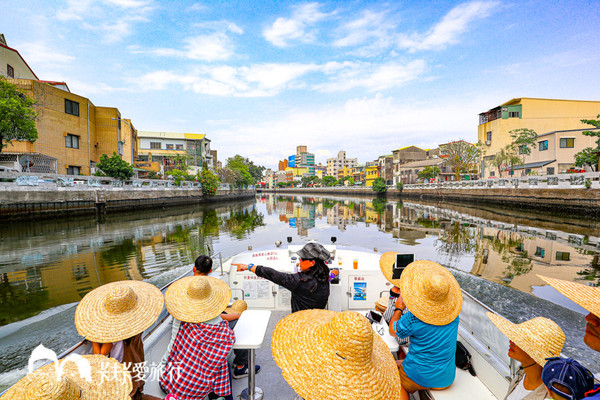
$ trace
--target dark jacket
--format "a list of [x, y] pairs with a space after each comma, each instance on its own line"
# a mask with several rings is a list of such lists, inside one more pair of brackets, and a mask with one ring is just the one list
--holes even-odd
[[329, 281], [319, 281], [311, 275], [304, 272], [300, 272], [293, 274], [280, 272], [271, 268], [262, 266], [256, 266], [255, 272], [257, 276], [267, 279], [291, 291], [291, 304], [292, 312], [309, 309], [325, 309], [327, 305], [330, 290]]

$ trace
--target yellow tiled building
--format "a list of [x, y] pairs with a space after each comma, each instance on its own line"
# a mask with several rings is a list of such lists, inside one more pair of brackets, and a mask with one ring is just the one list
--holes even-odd
[[[589, 126], [581, 123], [581, 119], [595, 119], [600, 112], [600, 101], [588, 101], [530, 98], [515, 98], [479, 115], [478, 139], [484, 146], [484, 161], [491, 161], [496, 153], [511, 142], [509, 131], [520, 128], [534, 129], [539, 136], [549, 132], [589, 128]], [[484, 166], [482, 176], [487, 179], [490, 175], [491, 168]]]
[[[9, 80], [30, 97], [36, 100], [35, 109], [39, 114], [37, 124], [38, 138], [35, 142], [21, 141], [9, 142], [3, 153], [32, 154], [40, 154], [57, 160], [55, 173], [74, 175], [89, 175], [92, 167], [98, 162], [102, 154], [112, 155], [114, 151], [123, 156], [124, 160], [130, 163], [137, 157], [137, 145], [130, 146], [137, 141], [134, 127], [122, 132], [121, 114], [117, 108], [103, 107], [96, 107], [89, 99], [40, 81], [25, 79], [11, 79]], [[124, 143], [129, 143], [128, 151], [124, 152]], [[53, 172], [40, 170], [38, 172]], [[37, 171], [33, 165], [33, 172]]]
[[370, 165], [365, 167], [365, 174], [366, 186], [373, 186], [373, 181], [379, 177], [379, 173], [380, 167], [377, 165]]

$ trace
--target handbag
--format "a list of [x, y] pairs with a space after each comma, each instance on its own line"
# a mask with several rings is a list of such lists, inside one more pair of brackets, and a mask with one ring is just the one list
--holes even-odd
[[476, 373], [472, 365], [471, 360], [471, 355], [465, 346], [459, 341], [457, 341], [455, 360], [456, 367], [469, 372], [472, 376], [476, 376]]

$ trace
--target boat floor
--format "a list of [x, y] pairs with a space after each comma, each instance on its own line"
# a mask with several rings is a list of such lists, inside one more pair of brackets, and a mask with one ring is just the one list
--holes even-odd
[[[287, 316], [291, 312], [282, 310], [274, 310], [271, 315], [268, 328], [261, 348], [256, 350], [256, 364], [261, 366], [261, 372], [255, 376], [256, 386], [261, 388], [264, 393], [263, 400], [293, 400], [297, 398], [295, 391], [290, 387], [283, 377], [280, 369], [275, 362], [271, 350], [271, 336], [275, 326], [283, 317]], [[151, 355], [150, 363], [154, 361], [158, 362], [166, 350], [171, 335], [169, 330], [169, 334], [164, 336], [156, 346], [157, 353], [151, 352], [159, 356], [157, 360], [154, 355]], [[167, 395], [158, 387], [158, 381], [152, 380], [145, 383], [144, 393], [163, 398]], [[233, 396], [236, 400], [242, 391], [248, 384], [248, 378], [232, 379], [232, 386]]]

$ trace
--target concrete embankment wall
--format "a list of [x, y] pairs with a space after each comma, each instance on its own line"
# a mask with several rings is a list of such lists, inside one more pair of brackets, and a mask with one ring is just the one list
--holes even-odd
[[[537, 209], [565, 213], [571, 213], [600, 217], [600, 190], [596, 189], [532, 189], [518, 188], [496, 189], [485, 188], [479, 189], [473, 188], [465, 189], [453, 188], [443, 189], [411, 189], [400, 192], [394, 189], [388, 190], [387, 198], [424, 199], [428, 200], [478, 204], [484, 203], [506, 207], [516, 207], [522, 209]], [[375, 197], [375, 193], [369, 189], [293, 188], [295, 189], [265, 189], [261, 191], [285, 195], [286, 194], [364, 196]]]
[[0, 188], [0, 221], [40, 218], [50, 218], [58, 216], [92, 215], [112, 212], [137, 210], [147, 208], [160, 208], [181, 205], [209, 203], [251, 198], [255, 196], [255, 190], [219, 190], [215, 196], [207, 197], [202, 195], [201, 189], [195, 188], [186, 189], [158, 188], [131, 189], [121, 188], [97, 189], [72, 187], [68, 188], [53, 188], [4, 186]]

